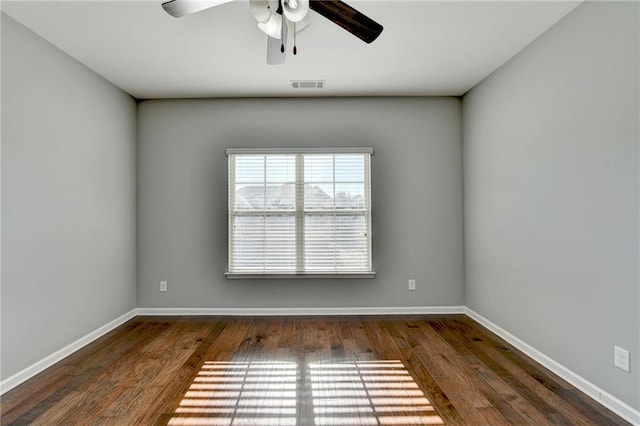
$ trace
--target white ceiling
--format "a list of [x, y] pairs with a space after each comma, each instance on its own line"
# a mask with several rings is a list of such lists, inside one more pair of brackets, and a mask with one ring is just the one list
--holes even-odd
[[[161, 9], [161, 1], [22, 1], [2, 1], [3, 11], [136, 98], [213, 97], [462, 95], [576, 7], [581, 1], [453, 1], [347, 0], [349, 4], [384, 26], [384, 32], [370, 46], [314, 12], [310, 12], [311, 26], [298, 36], [298, 55], [294, 57], [289, 51], [285, 65], [266, 66], [266, 37], [257, 27], [246, 0], [238, 0], [181, 18], [172, 18]], [[326, 80], [326, 89], [291, 89], [290, 80]]]

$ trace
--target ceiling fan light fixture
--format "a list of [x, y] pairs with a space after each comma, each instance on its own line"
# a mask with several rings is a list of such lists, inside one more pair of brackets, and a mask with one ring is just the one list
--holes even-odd
[[309, 0], [283, 0], [282, 5], [283, 13], [287, 20], [294, 22], [298, 22], [303, 20], [307, 15], [310, 7]]
[[249, 3], [251, 12], [256, 20], [260, 23], [264, 23], [268, 22], [271, 17], [276, 11], [278, 8], [278, 0], [250, 0]]
[[274, 12], [266, 23], [258, 23], [258, 28], [270, 37], [277, 39], [281, 39], [281, 35], [283, 22], [282, 21], [282, 16]]

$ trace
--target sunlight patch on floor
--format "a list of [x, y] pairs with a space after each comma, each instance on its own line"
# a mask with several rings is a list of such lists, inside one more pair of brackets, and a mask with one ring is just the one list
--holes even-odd
[[442, 419], [438, 416], [430, 402], [419, 388], [401, 361], [369, 361], [334, 363], [315, 363], [309, 364], [310, 377], [314, 410], [314, 422], [317, 426], [332, 425], [444, 425]]
[[296, 411], [297, 397], [296, 386], [298, 371], [297, 363], [289, 362], [233, 362], [209, 361], [204, 363], [168, 424], [172, 425], [259, 426], [295, 426], [297, 422]]
[[[312, 421], [315, 426], [400, 425], [444, 425], [442, 420], [401, 361], [376, 360], [347, 362], [311, 363], [302, 368], [295, 362], [265, 361], [206, 361], [198, 373], [169, 421], [168, 425], [259, 426], [305, 426]], [[299, 411], [306, 411], [307, 418]]]

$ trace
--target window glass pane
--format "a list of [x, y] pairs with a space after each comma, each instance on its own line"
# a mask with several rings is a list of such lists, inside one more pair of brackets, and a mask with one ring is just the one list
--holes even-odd
[[265, 160], [264, 156], [237, 156], [235, 160], [236, 165], [235, 178], [236, 183], [260, 183], [264, 182], [264, 164]]
[[274, 185], [266, 185], [266, 200], [265, 209], [295, 209], [295, 184], [289, 183], [288, 184]]
[[270, 155], [266, 157], [266, 179], [267, 183], [295, 183], [295, 156], [291, 155]]
[[336, 183], [335, 188], [336, 194], [335, 199], [336, 209], [365, 209], [365, 187], [364, 183], [352, 183], [344, 184]]
[[233, 270], [257, 270], [262, 269], [263, 265], [264, 247], [264, 217], [260, 216], [236, 216], [233, 222], [233, 230], [234, 240], [231, 248], [232, 252], [233, 265], [231, 265]]
[[295, 232], [295, 217], [291, 215], [275, 215], [273, 216], [235, 216], [234, 221], [234, 240], [232, 246], [233, 269], [238, 270], [259, 272], [264, 271], [288, 271], [295, 270], [296, 261]]
[[244, 211], [249, 210], [256, 210], [260, 211], [264, 210], [281, 209], [291, 210], [295, 209], [295, 184], [282, 184], [280, 185], [237, 185], [235, 195], [235, 209]]
[[267, 216], [265, 224], [265, 242], [266, 246], [265, 255], [265, 270], [280, 271], [295, 270], [296, 265], [295, 222], [295, 217], [292, 215], [287, 216], [283, 215]]
[[307, 270], [322, 272], [331, 271], [363, 271], [369, 269], [368, 254], [368, 240], [366, 220], [364, 215], [343, 216], [323, 215], [305, 215], [305, 266]]
[[365, 165], [364, 160], [364, 155], [360, 154], [354, 155], [335, 155], [335, 182], [364, 182], [364, 169]]
[[334, 210], [333, 192], [334, 192], [332, 183], [327, 183], [325, 184], [304, 184], [304, 202], [305, 210], [328, 209]]
[[234, 209], [239, 210], [264, 210], [264, 185], [237, 185], [235, 193], [235, 204]]
[[335, 216], [331, 215], [305, 215], [305, 269], [312, 271], [333, 271], [335, 263]]
[[358, 215], [354, 216], [336, 216], [336, 236], [337, 268], [343, 270], [365, 270], [369, 269], [368, 260], [368, 240], [366, 220], [364, 215]]
[[305, 183], [321, 183], [323, 182], [328, 183], [333, 182], [333, 155], [305, 155], [304, 160], [304, 177]]

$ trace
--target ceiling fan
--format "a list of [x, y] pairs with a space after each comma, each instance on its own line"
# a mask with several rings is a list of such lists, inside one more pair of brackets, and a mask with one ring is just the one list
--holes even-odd
[[[383, 30], [383, 26], [340, 0], [249, 0], [250, 9], [258, 22], [258, 27], [267, 34], [267, 63], [271, 65], [284, 63], [289, 28], [293, 31], [293, 54], [297, 55], [296, 34], [308, 26], [307, 13], [311, 9], [367, 43], [373, 42]], [[175, 17], [179, 17], [191, 14], [229, 2], [234, 0], [171, 0], [161, 4], [163, 9], [169, 14]]]

